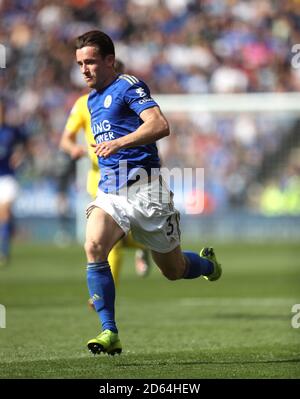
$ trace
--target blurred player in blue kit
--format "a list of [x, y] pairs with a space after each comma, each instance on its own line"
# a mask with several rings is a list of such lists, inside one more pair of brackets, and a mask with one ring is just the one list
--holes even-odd
[[160, 162], [155, 141], [169, 135], [169, 126], [157, 103], [152, 99], [147, 85], [134, 76], [116, 73], [114, 69], [115, 55], [114, 45], [110, 37], [100, 31], [92, 31], [79, 36], [76, 41], [76, 59], [87, 85], [92, 89], [88, 99], [88, 108], [91, 115], [92, 131], [95, 139], [94, 150], [97, 156], [101, 175], [97, 197], [87, 208], [87, 220], [85, 249], [87, 260], [87, 282], [89, 291], [102, 326], [102, 332], [95, 338], [90, 340], [87, 345], [90, 351], [95, 354], [103, 352], [112, 355], [123, 351], [115, 319], [115, 288], [108, 260], [109, 252], [120, 239], [131, 231], [134, 239], [140, 242], [150, 249], [154, 261], [165, 277], [171, 280], [196, 278], [202, 276], [211, 281], [219, 279], [222, 272], [221, 267], [216, 258], [213, 248], [203, 248], [199, 254], [189, 251], [182, 251], [180, 245], [179, 213], [174, 207], [172, 196], [160, 173]]
[[13, 215], [12, 210], [13, 204], [17, 196], [18, 186], [15, 176], [15, 170], [23, 156], [23, 150], [17, 148], [18, 145], [24, 146], [25, 142], [25, 135], [17, 128], [6, 124], [5, 117], [5, 100], [0, 98], [0, 267], [7, 265], [10, 257], [11, 240], [13, 232]]

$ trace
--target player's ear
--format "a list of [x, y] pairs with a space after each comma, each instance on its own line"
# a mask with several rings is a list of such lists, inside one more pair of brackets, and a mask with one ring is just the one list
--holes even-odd
[[115, 56], [112, 54], [110, 54], [105, 57], [105, 61], [107, 65], [107, 66], [112, 67], [114, 67], [115, 61]]

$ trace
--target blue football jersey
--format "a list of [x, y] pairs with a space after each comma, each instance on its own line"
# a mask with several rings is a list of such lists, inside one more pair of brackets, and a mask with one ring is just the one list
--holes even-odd
[[15, 145], [20, 142], [24, 142], [25, 138], [17, 128], [12, 127], [5, 125], [0, 125], [0, 176], [7, 175], [11, 175], [15, 173], [10, 165], [10, 159], [13, 153]]
[[[134, 132], [143, 122], [139, 116], [141, 112], [148, 108], [157, 106], [157, 103], [151, 98], [150, 91], [147, 85], [133, 76], [122, 74], [117, 77], [111, 84], [100, 91], [93, 90], [90, 94], [88, 100], [88, 106], [91, 116], [91, 124], [92, 130], [96, 143], [113, 140]], [[160, 168], [160, 162], [157, 147], [155, 143], [145, 145], [141, 145], [129, 148], [122, 149], [107, 158], [98, 157], [98, 162], [101, 173], [101, 179], [99, 183], [99, 188], [106, 193], [114, 192], [135, 179], [139, 169], [142, 168], [150, 175], [152, 167], [156, 169]], [[120, 170], [121, 165], [125, 166], [126, 173]]]

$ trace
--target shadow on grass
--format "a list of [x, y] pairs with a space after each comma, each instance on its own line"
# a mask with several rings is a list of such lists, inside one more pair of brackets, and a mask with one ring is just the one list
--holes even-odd
[[[233, 365], [256, 364], [260, 364], [293, 363], [300, 363], [300, 357], [295, 359], [289, 359], [267, 360], [246, 360], [241, 361], [237, 360], [227, 361], [211, 361], [207, 360], [201, 361], [168, 361], [170, 362], [162, 361], [154, 361], [155, 365], [163, 366], [167, 366], [171, 364], [184, 365]], [[124, 363], [116, 365], [118, 367], [132, 367], [130, 366], [139, 367], [149, 365], [151, 363], [147, 362], [145, 363]]]
[[[142, 362], [138, 359], [132, 359], [132, 361], [128, 361], [128, 357], [134, 356], [126, 353], [121, 356], [117, 355], [113, 357], [101, 354], [94, 356], [90, 355], [79, 357], [74, 357], [59, 359], [51, 359], [47, 360], [43, 359], [30, 361], [26, 360], [21, 360], [14, 362], [0, 362], [0, 370], [7, 371], [8, 368], [17, 368], [18, 366], [24, 370], [28, 365], [28, 369], [43, 369], [54, 370], [58, 367], [66, 367], [75, 370], [79, 367], [84, 369], [87, 366], [91, 366], [92, 362], [98, 361], [99, 366], [126, 367], [164, 366], [175, 365], [233, 365], [256, 364], [296, 363], [300, 363], [300, 358], [280, 359], [237, 360], [233, 359], [231, 360], [198, 360], [188, 361], [175, 359], [179, 355], [171, 352], [168, 356], [169, 360], [161, 360], [157, 358], [163, 356], [154, 354], [149, 358], [147, 360], [147, 355], [143, 355], [144, 359]], [[134, 354], [136, 358], [142, 356], [142, 354], [138, 355]]]

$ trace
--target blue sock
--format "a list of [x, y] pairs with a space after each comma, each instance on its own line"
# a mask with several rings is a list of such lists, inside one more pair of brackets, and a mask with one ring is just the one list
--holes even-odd
[[12, 233], [12, 222], [10, 221], [3, 223], [0, 226], [0, 252], [3, 256], [8, 257], [9, 257], [10, 250], [10, 246]]
[[206, 275], [204, 276], [210, 275], [213, 271], [213, 263], [205, 258], [201, 257], [200, 256], [199, 254], [189, 251], [184, 251], [183, 253], [186, 258], [188, 262], [186, 263], [188, 264], [187, 269], [183, 278], [186, 279], [193, 279], [198, 277], [202, 275]]
[[94, 306], [97, 313], [102, 324], [102, 330], [108, 329], [116, 333], [118, 332], [115, 321], [114, 303], [115, 301], [115, 287], [110, 267], [107, 261], [103, 262], [92, 262], [87, 264], [87, 282], [90, 295], [93, 301]]

